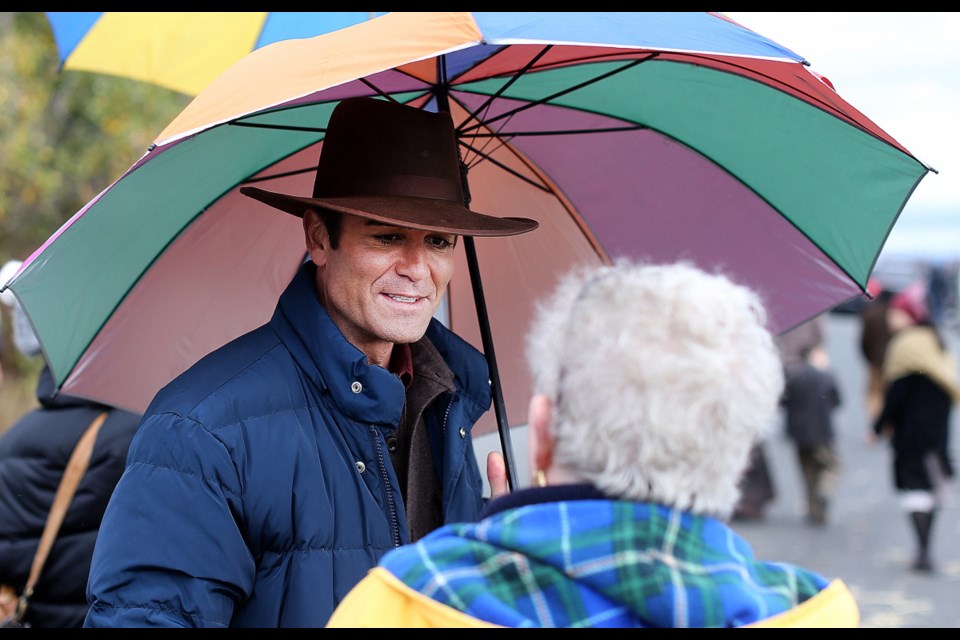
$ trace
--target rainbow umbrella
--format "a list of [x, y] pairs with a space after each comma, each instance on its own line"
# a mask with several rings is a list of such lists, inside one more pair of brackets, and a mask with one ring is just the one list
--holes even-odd
[[189, 95], [196, 95], [224, 70], [251, 51], [280, 40], [311, 37], [359, 23], [376, 15], [371, 12], [46, 12], [58, 51], [61, 68], [127, 77], [155, 84]]
[[158, 389], [210, 351], [269, 319], [277, 298], [305, 256], [300, 220], [239, 194], [239, 187], [252, 184], [309, 196], [328, 117], [337, 102], [350, 96], [375, 96], [453, 114], [467, 171], [470, 205], [487, 214], [536, 218], [541, 228], [521, 236], [463, 241], [447, 301], [446, 323], [485, 353], [491, 366], [495, 410], [473, 432], [480, 435], [498, 427], [509, 467], [509, 415], [523, 423], [530, 387], [523, 357], [524, 336], [535, 302], [573, 265], [607, 263], [622, 255], [650, 261], [688, 260], [708, 270], [721, 270], [759, 291], [768, 306], [773, 330], [780, 332], [864, 292], [871, 270], [889, 232], [918, 182], [931, 170], [842, 97], [797, 54], [717, 13], [541, 13], [432, 12], [392, 13], [314, 38], [279, 42], [251, 52], [216, 79], [174, 119], [140, 160], [82, 209], [28, 259], [10, 284], [33, 323], [61, 390], [142, 411]]

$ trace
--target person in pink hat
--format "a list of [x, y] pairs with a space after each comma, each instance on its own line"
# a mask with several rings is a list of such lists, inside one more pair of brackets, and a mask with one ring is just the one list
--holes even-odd
[[960, 397], [955, 358], [930, 319], [925, 302], [925, 289], [921, 283], [914, 283], [893, 297], [888, 312], [888, 323], [893, 333], [884, 358], [883, 379], [885, 385], [884, 404], [873, 425], [873, 435], [884, 437], [891, 442], [893, 483], [915, 536], [916, 550], [911, 569], [921, 572], [932, 572], [931, 534], [937, 511], [943, 506], [949, 481], [955, 473], [949, 450], [951, 408]]

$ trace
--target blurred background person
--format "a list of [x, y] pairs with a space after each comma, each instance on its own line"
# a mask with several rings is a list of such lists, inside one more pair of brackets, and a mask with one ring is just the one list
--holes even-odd
[[751, 447], [748, 463], [739, 483], [740, 496], [732, 516], [733, 520], [761, 520], [765, 519], [767, 506], [776, 499], [776, 484], [768, 463], [765, 440], [760, 440]]
[[949, 479], [955, 474], [950, 452], [950, 418], [953, 404], [960, 398], [955, 359], [929, 316], [923, 282], [915, 282], [893, 297], [888, 310], [888, 320], [892, 334], [884, 359], [883, 374], [886, 387], [883, 407], [873, 426], [873, 434], [889, 439], [892, 449], [892, 477], [902, 507], [908, 515], [917, 548], [911, 567], [914, 571], [929, 572], [934, 570], [931, 558], [931, 535], [936, 513], [944, 504]]
[[[765, 518], [766, 507], [776, 499], [776, 482], [769, 466], [765, 440], [759, 440], [751, 450], [748, 465], [740, 481], [741, 494], [733, 515], [734, 520], [759, 520]], [[824, 316], [818, 316], [780, 335], [776, 340], [784, 367], [804, 361], [804, 354], [824, 344], [826, 325]]]
[[831, 413], [840, 404], [839, 392], [826, 349], [827, 314], [820, 314], [783, 333], [776, 338], [785, 377], [785, 389], [781, 402], [784, 430], [794, 447], [804, 488], [806, 518], [811, 524], [821, 525], [826, 522], [827, 503], [834, 493], [839, 472], [839, 456], [834, 445], [834, 433]]
[[[103, 411], [110, 412], [98, 432], [89, 467], [80, 482], [29, 602], [25, 622], [35, 628], [81, 627], [88, 608], [85, 591], [94, 544], [106, 505], [123, 470], [128, 447], [140, 419], [139, 415], [57, 392], [52, 374], [44, 365], [35, 388], [39, 407], [24, 414], [0, 436], [0, 583], [12, 585], [19, 593], [26, 583], [49, 511], [75, 445], [92, 421]], [[20, 306], [12, 299], [12, 313], [16, 327], [27, 328], [14, 334], [16, 347], [24, 357], [40, 357], [40, 347]]]
[[[35, 341], [32, 329], [24, 313], [14, 314], [13, 309], [20, 306], [11, 290], [0, 292], [0, 368], [3, 372], [3, 383], [0, 387], [0, 435], [24, 413], [36, 407], [37, 403], [34, 395], [37, 379], [43, 360], [39, 355], [24, 355], [24, 353], [33, 353]], [[16, 272], [22, 263], [20, 260], [9, 260], [0, 267], [0, 285], [5, 284]]]
[[[5, 338], [4, 328], [5, 328], [4, 318], [2, 313], [0, 313], [0, 354], [2, 354], [7, 347], [7, 341]], [[2, 360], [0, 360], [0, 389], [3, 385], [3, 373]]]
[[[40, 347], [26, 314], [24, 313], [12, 291], [6, 290], [0, 293], [0, 301], [6, 308], [10, 318], [9, 328], [4, 328], [3, 336], [10, 336], [9, 342], [14, 346], [21, 355], [31, 358], [40, 354]], [[0, 267], [0, 285], [4, 284], [15, 275], [22, 263], [20, 260], [10, 260]], [[5, 339], [4, 348], [8, 347]]]
[[480, 522], [447, 525], [416, 542], [393, 550], [341, 601], [328, 626], [616, 627], [857, 626], [860, 612], [845, 584], [791, 564], [758, 560], [749, 544], [726, 523], [738, 499], [738, 482], [753, 444], [771, 429], [783, 386], [783, 371], [762, 303], [752, 290], [686, 264], [646, 265], [623, 262], [571, 272], [539, 307], [527, 339], [527, 360], [533, 376], [534, 393], [528, 409], [528, 456], [536, 485], [492, 499]]
[[860, 350], [868, 369], [866, 394], [865, 398], [867, 415], [871, 425], [879, 414], [883, 404], [884, 384], [882, 371], [884, 356], [891, 334], [887, 319], [889, 304], [894, 294], [893, 290], [883, 286], [877, 279], [871, 279], [868, 283], [868, 290], [874, 298], [864, 305], [859, 312], [860, 328]]
[[943, 326], [947, 310], [949, 291], [948, 278], [944, 267], [938, 264], [930, 264], [928, 270], [926, 289], [926, 301], [928, 309], [928, 313], [931, 323], [939, 327]]
[[821, 314], [783, 333], [776, 338], [783, 366], [787, 367], [805, 362], [809, 354], [818, 349], [825, 350], [825, 344], [827, 328], [825, 314]]
[[826, 523], [829, 504], [834, 495], [840, 470], [840, 457], [835, 445], [835, 430], [833, 422], [833, 412], [839, 407], [841, 400], [838, 384], [830, 367], [829, 357], [823, 345], [819, 344], [800, 353], [800, 360], [785, 366], [785, 389], [780, 403], [783, 407], [786, 433], [793, 443], [803, 484], [806, 507], [806, 518], [811, 524], [822, 525]]

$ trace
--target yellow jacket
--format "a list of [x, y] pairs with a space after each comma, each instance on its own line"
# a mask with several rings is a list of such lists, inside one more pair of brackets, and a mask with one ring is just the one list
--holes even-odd
[[[333, 628], [497, 628], [497, 625], [490, 624], [435, 601], [407, 586], [385, 569], [377, 566], [341, 601], [326, 626]], [[842, 580], [835, 579], [822, 591], [791, 610], [753, 624], [749, 627], [849, 628], [858, 627], [860, 622], [859, 609], [849, 589]]]

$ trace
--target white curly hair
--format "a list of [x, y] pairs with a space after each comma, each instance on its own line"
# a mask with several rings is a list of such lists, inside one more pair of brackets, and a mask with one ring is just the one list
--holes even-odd
[[539, 304], [527, 340], [526, 352], [535, 392], [547, 395], [553, 407], [554, 461], [613, 497], [662, 503], [701, 514], [728, 518], [739, 498], [738, 482], [747, 465], [750, 448], [772, 428], [784, 382], [779, 355], [759, 294], [720, 273], [708, 273], [688, 263], [646, 264], [621, 259], [611, 266], [575, 269], [564, 276], [551, 296]]

